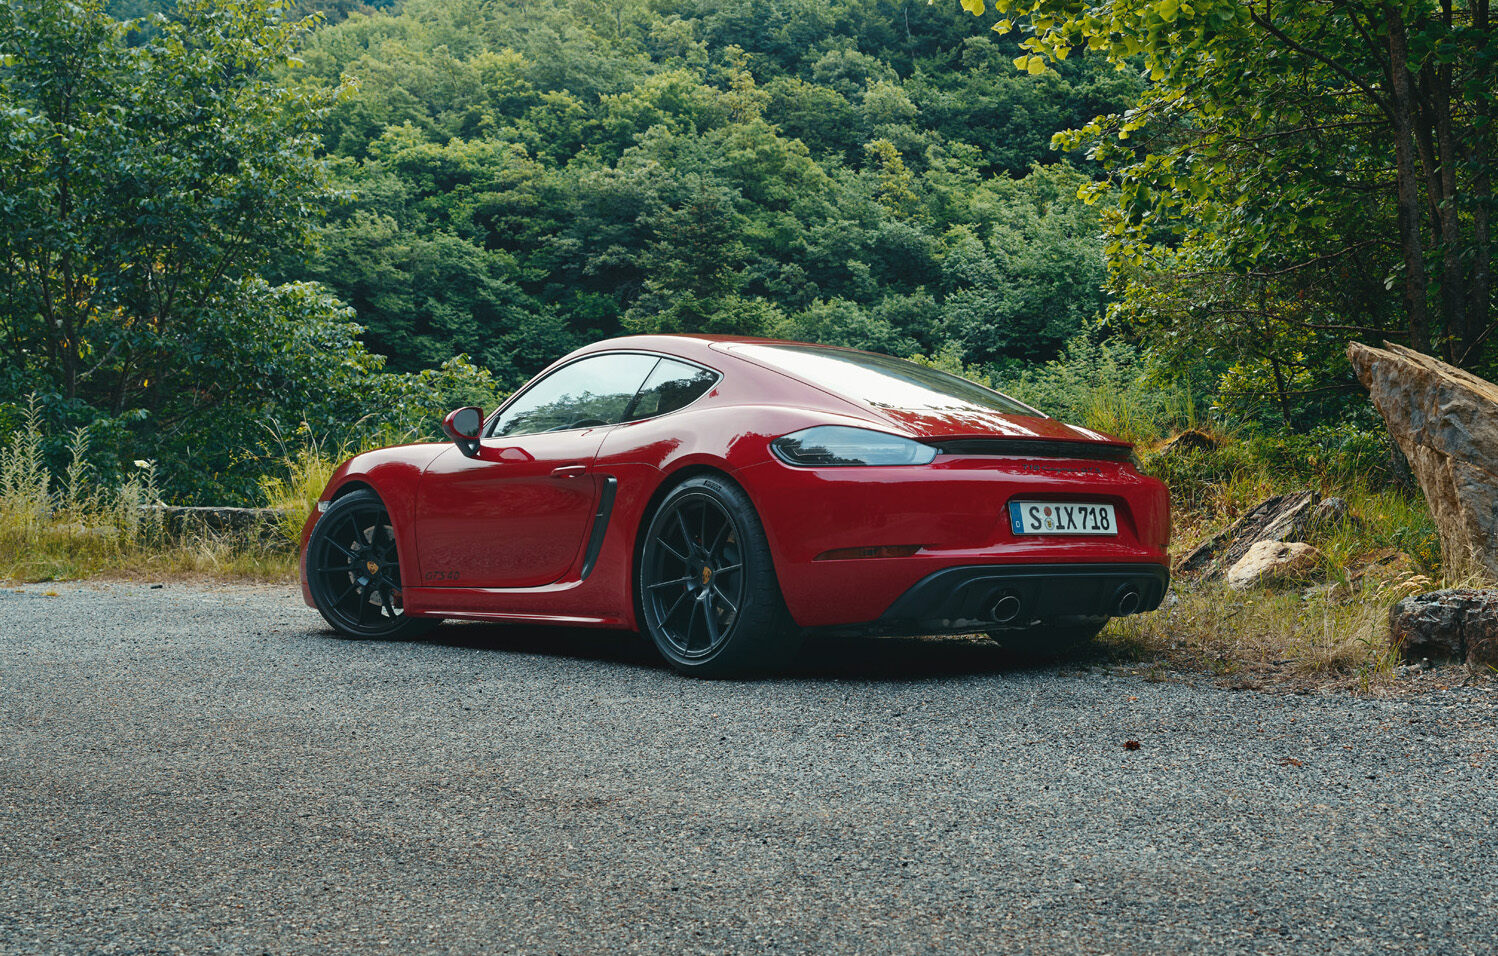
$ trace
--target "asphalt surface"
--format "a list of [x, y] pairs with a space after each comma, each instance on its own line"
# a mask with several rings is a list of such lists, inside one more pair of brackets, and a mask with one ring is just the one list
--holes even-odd
[[787, 677], [743, 684], [678, 679], [625, 635], [448, 624], [420, 642], [378, 643], [336, 639], [289, 589], [61, 585], [0, 592], [0, 952], [601, 952], [888, 953], [1037, 952], [1493, 953], [1498, 932], [1498, 695], [1490, 684], [1387, 699], [1229, 691], [1207, 683], [1156, 682], [1080, 663], [1019, 668], [990, 646], [966, 640], [848, 641], [815, 646]]

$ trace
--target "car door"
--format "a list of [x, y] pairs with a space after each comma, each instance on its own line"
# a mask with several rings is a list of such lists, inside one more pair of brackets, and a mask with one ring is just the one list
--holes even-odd
[[585, 357], [556, 369], [515, 396], [489, 425], [475, 458], [468, 458], [455, 446], [437, 457], [422, 476], [417, 497], [417, 551], [423, 586], [531, 588], [560, 580], [574, 564], [591, 527], [602, 482], [591, 470], [596, 452], [610, 427], [622, 420], [659, 357], [637, 353], [610, 353]]

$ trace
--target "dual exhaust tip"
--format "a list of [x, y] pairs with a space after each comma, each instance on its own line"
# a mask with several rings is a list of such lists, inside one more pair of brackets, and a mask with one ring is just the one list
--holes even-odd
[[[1019, 596], [1011, 592], [1006, 592], [996, 600], [990, 611], [990, 618], [994, 623], [1005, 624], [1017, 621], [1024, 609], [1024, 605]], [[1143, 597], [1137, 587], [1127, 584], [1120, 587], [1112, 598], [1111, 610], [1112, 616], [1126, 616], [1136, 613], [1142, 605]]]
[[1023, 605], [1018, 596], [1011, 593], [1006, 593], [997, 600], [990, 611], [991, 618], [997, 623], [1003, 624], [1012, 622], [1017, 618], [1023, 609]]

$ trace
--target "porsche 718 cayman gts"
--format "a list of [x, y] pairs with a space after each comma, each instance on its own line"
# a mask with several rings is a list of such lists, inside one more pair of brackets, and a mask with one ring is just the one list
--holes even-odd
[[678, 671], [713, 677], [769, 669], [789, 659], [804, 633], [922, 634], [985, 631], [1002, 643], [1041, 649], [1090, 639], [1110, 617], [1153, 610], [1166, 594], [1169, 519], [1166, 487], [1136, 469], [1128, 443], [1055, 419], [978, 384], [919, 364], [855, 350], [746, 338], [684, 335], [623, 337], [583, 348], [555, 363], [486, 417], [477, 407], [454, 410], [442, 424], [451, 442], [392, 447], [355, 456], [337, 469], [303, 530], [302, 579], [305, 598], [341, 633], [372, 638], [412, 636], [444, 617], [643, 630]]

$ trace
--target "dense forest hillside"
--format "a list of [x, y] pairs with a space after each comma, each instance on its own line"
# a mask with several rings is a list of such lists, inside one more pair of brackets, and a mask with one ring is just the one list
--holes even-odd
[[1492, 230], [1498, 43], [1485, 0], [1130, 1], [1089, 5], [1046, 0], [333, 0], [0, 0], [0, 434], [13, 432], [34, 402], [53, 469], [85, 445], [92, 469], [117, 481], [145, 460], [174, 499], [255, 501], [262, 473], [291, 448], [423, 435], [450, 402], [491, 403], [569, 348], [626, 331], [683, 330], [753, 333], [857, 346], [939, 363], [1106, 430], [1145, 440], [1195, 420], [1273, 441], [1283, 462], [1372, 462], [1385, 439], [1344, 358], [1350, 338], [1401, 340], [1486, 375], [1498, 368]]
[[337, 184], [345, 193], [310, 258], [292, 249], [278, 261], [284, 279], [316, 278], [354, 307], [371, 348], [400, 369], [427, 368], [463, 351], [511, 385], [575, 345], [627, 331], [698, 330], [778, 335], [909, 354], [955, 348], [970, 363], [1048, 360], [1101, 309], [1103, 267], [1097, 215], [1075, 197], [1081, 178], [1049, 149], [1052, 134], [1124, 106], [1139, 90], [1137, 78], [1088, 62], [1039, 79], [1014, 72], [1015, 43], [977, 31], [959, 6], [872, 0], [749, 2], [639, 0], [551, 3], [409, 0], [387, 13], [357, 14], [310, 37], [296, 81], [348, 87], [323, 128]]

